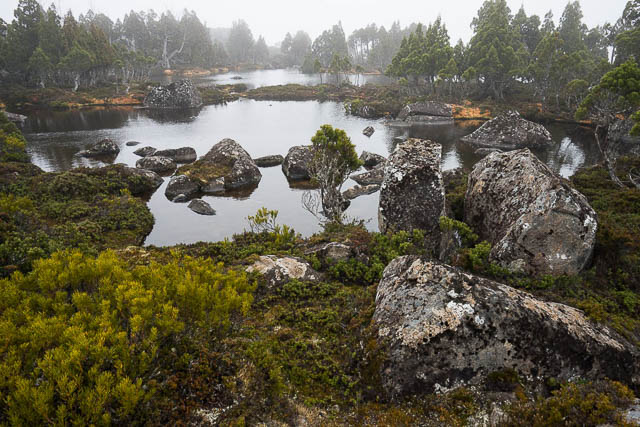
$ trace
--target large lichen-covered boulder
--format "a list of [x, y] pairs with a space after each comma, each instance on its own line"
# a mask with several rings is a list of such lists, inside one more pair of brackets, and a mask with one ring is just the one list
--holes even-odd
[[527, 149], [503, 153], [492, 153], [477, 163], [469, 176], [467, 191], [465, 197], [465, 221], [484, 239], [493, 245], [490, 256], [492, 260], [511, 270], [535, 274], [548, 274], [557, 275], [578, 273], [588, 265], [594, 248], [597, 228], [597, 216], [585, 197], [552, 171]]
[[461, 140], [476, 146], [509, 149], [526, 148], [543, 148], [553, 144], [552, 134], [542, 125], [523, 119], [517, 111], [510, 111], [502, 114], [487, 122], [471, 134], [464, 136]]
[[386, 268], [378, 286], [373, 321], [378, 331], [379, 342], [386, 353], [386, 360], [380, 371], [385, 389], [391, 397], [420, 393], [429, 393], [482, 383], [490, 373], [514, 368], [522, 378], [534, 383], [541, 383], [547, 378], [566, 380], [578, 378], [597, 379], [607, 377], [636, 387], [639, 383], [640, 354], [637, 348], [611, 329], [594, 323], [580, 310], [561, 304], [541, 301], [526, 293], [496, 282], [465, 273], [446, 265], [413, 256], [394, 259]]
[[453, 122], [453, 113], [451, 105], [439, 102], [431, 101], [419, 102], [406, 105], [400, 112], [397, 117], [398, 120], [415, 123], [426, 122]]
[[222, 140], [211, 148], [209, 152], [193, 163], [179, 168], [177, 173], [184, 175], [197, 184], [202, 192], [212, 194], [223, 192], [229, 190], [254, 187], [258, 185], [262, 177], [258, 167], [247, 152], [234, 140], [227, 138]]
[[309, 180], [311, 176], [309, 168], [313, 159], [313, 153], [310, 146], [295, 146], [290, 148], [282, 164], [282, 168], [283, 172], [288, 179], [293, 181], [298, 180]]
[[189, 80], [185, 79], [167, 85], [163, 85], [155, 87], [147, 94], [144, 100], [144, 105], [149, 108], [164, 109], [198, 108], [203, 104], [200, 93], [193, 83]]
[[384, 180], [381, 187], [378, 217], [381, 232], [421, 229], [426, 232], [427, 248], [435, 248], [439, 243], [439, 218], [445, 214], [445, 194], [441, 168], [441, 145], [427, 140], [411, 138], [402, 144], [398, 145], [385, 164], [384, 173]]

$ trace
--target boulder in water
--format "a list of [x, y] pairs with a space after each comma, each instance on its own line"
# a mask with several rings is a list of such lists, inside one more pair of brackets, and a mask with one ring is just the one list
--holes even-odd
[[201, 199], [194, 199], [189, 203], [188, 208], [194, 212], [201, 215], [211, 216], [216, 214], [216, 211], [211, 207], [209, 203]]
[[143, 103], [146, 107], [158, 109], [176, 109], [197, 108], [203, 105], [200, 93], [193, 83], [189, 80], [185, 79], [166, 85], [158, 86], [152, 89], [146, 96]]
[[460, 139], [475, 146], [484, 147], [509, 149], [526, 148], [538, 148], [547, 147], [553, 143], [552, 137], [548, 130], [542, 125], [523, 119], [517, 111], [509, 111], [485, 123], [479, 128], [471, 134]]
[[150, 156], [139, 159], [136, 163], [137, 168], [145, 169], [153, 171], [157, 173], [164, 173], [173, 172], [177, 166], [175, 162], [171, 159], [166, 157], [154, 156]]
[[453, 116], [452, 107], [448, 104], [432, 101], [427, 101], [425, 102], [419, 102], [406, 105], [399, 113], [397, 119], [403, 121], [413, 123], [432, 123], [453, 122]]
[[363, 135], [370, 137], [374, 134], [375, 130], [372, 126], [367, 126], [363, 131]]
[[135, 150], [134, 153], [135, 154], [141, 157], [146, 157], [154, 155], [157, 150], [156, 148], [148, 146], [144, 146], [146, 147], [142, 147]]
[[365, 168], [370, 169], [374, 168], [381, 164], [383, 164], [386, 160], [386, 158], [378, 154], [367, 152], [369, 151], [363, 151], [359, 158]]
[[282, 164], [284, 160], [283, 156], [279, 155], [269, 155], [258, 158], [254, 159], [254, 161], [258, 167], [273, 167], [278, 166]]
[[289, 149], [288, 153], [283, 162], [282, 167], [283, 172], [288, 179], [293, 181], [298, 180], [307, 180], [311, 179], [310, 170], [311, 163], [313, 159], [313, 154], [310, 146], [294, 146]]
[[189, 163], [194, 162], [197, 158], [196, 150], [191, 147], [182, 147], [175, 149], [169, 149], [159, 150], [154, 153], [155, 156], [159, 156], [166, 157], [170, 158], [177, 163]]
[[117, 144], [110, 139], [106, 138], [98, 142], [87, 149], [79, 152], [78, 155], [89, 158], [102, 157], [115, 157], [121, 151]]
[[370, 185], [360, 186], [361, 185], [356, 185], [353, 187], [344, 191], [342, 196], [347, 200], [352, 200], [360, 196], [372, 194], [380, 190], [380, 185], [374, 184]]
[[187, 198], [195, 196], [200, 190], [200, 189], [197, 183], [192, 181], [185, 175], [176, 175], [171, 178], [167, 186], [165, 191], [165, 195], [170, 201], [175, 201], [176, 196], [183, 195]]

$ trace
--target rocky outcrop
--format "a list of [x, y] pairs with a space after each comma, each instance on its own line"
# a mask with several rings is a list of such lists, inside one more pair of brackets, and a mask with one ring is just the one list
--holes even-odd
[[135, 154], [141, 157], [148, 157], [153, 155], [156, 153], [157, 149], [153, 147], [147, 146], [143, 147], [142, 147], [135, 150], [134, 153]]
[[176, 169], [177, 165], [171, 158], [157, 156], [152, 156], [146, 157], [139, 159], [136, 163], [136, 167], [153, 171], [157, 173], [168, 173], [172, 172]]
[[576, 274], [588, 265], [594, 248], [597, 228], [597, 216], [585, 197], [552, 171], [527, 149], [502, 153], [491, 153], [477, 164], [469, 176], [467, 192], [465, 196], [465, 220], [481, 237], [492, 243], [491, 259], [510, 270], [534, 274]]
[[146, 96], [144, 102], [145, 107], [160, 109], [174, 109], [197, 108], [203, 105], [199, 91], [190, 80], [181, 80], [170, 84], [158, 86], [152, 89]]
[[180, 195], [184, 195], [186, 199], [188, 199], [196, 195], [200, 192], [200, 188], [198, 184], [192, 181], [185, 175], [176, 175], [171, 178], [165, 190], [165, 195], [169, 200], [174, 201]]
[[441, 168], [441, 145], [430, 141], [412, 138], [402, 144], [398, 145], [385, 164], [384, 173], [384, 181], [381, 185], [378, 218], [381, 232], [421, 229], [425, 231], [427, 247], [434, 250], [439, 243], [439, 218], [445, 214], [445, 194]]
[[420, 102], [407, 105], [401, 110], [396, 119], [411, 123], [432, 123], [453, 122], [453, 114], [452, 107], [448, 104], [432, 101]]
[[356, 185], [353, 187], [346, 190], [342, 193], [344, 198], [347, 200], [352, 200], [360, 196], [372, 194], [380, 190], [380, 185], [374, 184], [369, 185], [361, 186], [360, 185]]
[[166, 149], [157, 151], [152, 155], [157, 156], [167, 157], [178, 163], [193, 163], [197, 158], [196, 150], [191, 147], [182, 147], [175, 149]]
[[313, 154], [310, 146], [295, 146], [290, 148], [283, 162], [282, 167], [283, 172], [289, 180], [309, 180], [311, 177], [309, 168], [313, 159]]
[[509, 111], [485, 123], [479, 128], [471, 134], [460, 139], [475, 146], [484, 147], [509, 149], [526, 148], [539, 148], [546, 147], [553, 144], [552, 136], [546, 128], [542, 125], [523, 119], [517, 111]]
[[386, 158], [378, 154], [367, 152], [369, 151], [363, 151], [359, 158], [359, 159], [363, 164], [364, 167], [368, 169], [372, 169], [382, 164], [386, 161]]
[[117, 144], [110, 139], [106, 138], [98, 142], [87, 149], [79, 152], [78, 155], [89, 158], [102, 157], [115, 157], [121, 151]]
[[201, 215], [211, 216], [216, 214], [216, 211], [211, 207], [209, 203], [201, 199], [194, 199], [189, 203], [188, 208], [194, 212]]
[[380, 164], [375, 168], [369, 171], [362, 173], [351, 175], [350, 178], [360, 185], [362, 186], [377, 185], [381, 185], [384, 179], [384, 164]]
[[640, 355], [638, 349], [613, 330], [590, 321], [582, 311], [565, 305], [541, 301], [526, 293], [495, 282], [462, 272], [452, 267], [412, 256], [394, 259], [386, 268], [378, 286], [373, 321], [386, 354], [386, 360], [380, 370], [384, 387], [391, 397], [420, 393], [433, 393], [461, 386], [481, 384], [491, 372], [514, 368], [527, 382], [542, 383], [547, 377], [564, 381], [577, 378], [597, 379], [607, 377], [636, 387], [640, 382], [639, 370]]
[[230, 190], [254, 187], [258, 185], [262, 177], [258, 167], [245, 150], [236, 141], [227, 138], [212, 147], [209, 152], [193, 163], [179, 168], [178, 173], [186, 176], [193, 182], [197, 184], [200, 191], [209, 194], [215, 194]]
[[364, 136], [370, 137], [374, 134], [375, 130], [372, 126], [367, 126], [362, 132]]
[[254, 159], [254, 161], [258, 167], [263, 167], [265, 168], [278, 166], [282, 164], [284, 160], [283, 156], [279, 155], [269, 155], [258, 158]]
[[301, 259], [293, 257], [287, 257], [279, 258], [273, 255], [262, 256], [253, 264], [245, 270], [250, 273], [257, 272], [264, 276], [269, 286], [273, 287], [282, 285], [293, 279], [304, 281], [318, 281], [322, 278], [321, 274], [314, 270], [309, 263]]

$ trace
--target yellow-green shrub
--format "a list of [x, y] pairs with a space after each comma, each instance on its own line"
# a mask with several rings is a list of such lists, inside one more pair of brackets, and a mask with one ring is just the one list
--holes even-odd
[[249, 283], [244, 273], [226, 269], [210, 260], [173, 256], [170, 262], [131, 268], [112, 251], [103, 252], [96, 258], [77, 251], [63, 251], [34, 263], [34, 270], [26, 275], [15, 273], [11, 278], [0, 281], [0, 421], [18, 425], [135, 423], [144, 419], [144, 409], [152, 410], [154, 393], [163, 385], [153, 377], [178, 358], [187, 362], [191, 357], [189, 352], [204, 342], [215, 339], [229, 324], [232, 313], [246, 313], [250, 307], [254, 285]]

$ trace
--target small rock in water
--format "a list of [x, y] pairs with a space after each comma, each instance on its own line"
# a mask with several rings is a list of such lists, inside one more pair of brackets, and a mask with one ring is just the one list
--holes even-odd
[[89, 148], [78, 153], [81, 156], [90, 158], [92, 157], [113, 156], [115, 157], [120, 151], [120, 149], [116, 143], [111, 140], [107, 138], [100, 141]]
[[165, 196], [170, 200], [174, 202], [178, 202], [176, 197], [183, 196], [187, 199], [196, 195], [200, 189], [198, 184], [189, 179], [186, 175], [176, 175], [171, 178], [166, 188], [165, 192]]
[[313, 159], [313, 154], [309, 146], [294, 146], [289, 149], [288, 153], [283, 162], [282, 167], [283, 172], [289, 180], [307, 180], [311, 178], [309, 168]]
[[374, 134], [375, 130], [372, 126], [368, 126], [363, 130], [363, 134], [368, 137], [370, 137]]
[[191, 163], [195, 161], [197, 157], [196, 151], [191, 147], [183, 147], [175, 149], [166, 149], [157, 151], [153, 154], [156, 156], [161, 156], [170, 158], [174, 161], [178, 163]]
[[386, 158], [378, 154], [368, 152], [364, 150], [360, 156], [359, 160], [363, 162], [364, 168], [371, 169], [386, 161]]
[[184, 194], [179, 194], [179, 195], [174, 198], [173, 198], [172, 202], [177, 203], [184, 203], [188, 201], [189, 200], [187, 196]]
[[345, 199], [352, 200], [363, 195], [368, 195], [374, 193], [380, 189], [380, 185], [374, 184], [370, 184], [372, 185], [367, 185], [363, 186], [357, 185], [343, 192], [343, 196]]
[[129, 146], [136, 146], [140, 144], [140, 142], [138, 141], [129, 141], [124, 145]]
[[354, 180], [357, 183], [363, 186], [372, 185], [372, 184], [381, 185], [384, 179], [384, 167], [381, 165], [377, 165], [379, 166], [370, 171], [358, 174], [351, 175], [350, 178]]
[[258, 167], [271, 167], [278, 166], [282, 164], [284, 160], [283, 156], [279, 155], [269, 155], [258, 158], [254, 159], [254, 161]]
[[145, 157], [152, 156], [157, 151], [156, 148], [149, 146], [144, 146], [146, 147], [142, 147], [135, 150], [134, 153], [135, 154], [141, 157]]
[[136, 163], [136, 167], [138, 168], [150, 170], [158, 173], [171, 172], [175, 170], [177, 166], [175, 162], [171, 159], [166, 157], [156, 156], [149, 156], [138, 160]]
[[201, 199], [193, 199], [188, 206], [192, 211], [201, 215], [206, 215], [210, 216], [216, 214], [216, 211], [205, 201]]

